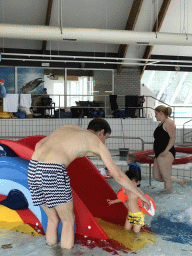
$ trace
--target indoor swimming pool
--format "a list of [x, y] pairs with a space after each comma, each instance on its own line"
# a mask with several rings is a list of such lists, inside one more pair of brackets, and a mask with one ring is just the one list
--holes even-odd
[[[100, 244], [97, 240], [87, 238], [87, 240], [82, 241], [78, 239], [73, 249], [69, 250], [60, 249], [59, 245], [55, 247], [46, 246], [45, 237], [34, 237], [30, 235], [15, 232], [2, 229], [0, 229], [0, 253], [7, 256], [12, 255], [17, 256], [26, 255], [35, 256], [39, 255], [54, 256], [66, 256], [64, 255], [77, 256], [81, 255], [90, 256], [96, 256], [121, 255], [119, 256], [128, 255], [149, 256], [188, 256], [192, 254], [192, 194], [192, 182], [188, 182], [187, 187], [182, 187], [177, 184], [174, 184], [172, 194], [162, 194], [164, 184], [153, 181], [151, 188], [148, 184], [148, 179], [143, 178], [140, 187], [144, 193], [148, 194], [155, 200], [156, 206], [156, 213], [154, 217], [146, 215], [145, 222], [154, 232], [156, 239], [156, 243], [149, 243], [135, 253], [130, 251], [126, 252], [112, 246], [106, 241], [100, 241]], [[117, 192], [121, 186], [112, 179], [108, 179], [108, 184]]]

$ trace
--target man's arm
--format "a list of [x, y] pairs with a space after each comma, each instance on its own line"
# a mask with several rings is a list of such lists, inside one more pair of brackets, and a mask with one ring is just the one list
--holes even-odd
[[139, 191], [144, 195], [143, 191], [138, 188]]
[[130, 191], [136, 195], [147, 204], [147, 207], [150, 207], [150, 201], [141, 193], [137, 187], [134, 187], [131, 181], [118, 167], [112, 159], [110, 153], [106, 147], [101, 141], [98, 146], [97, 156], [98, 154], [108, 169], [110, 173], [117, 182]]

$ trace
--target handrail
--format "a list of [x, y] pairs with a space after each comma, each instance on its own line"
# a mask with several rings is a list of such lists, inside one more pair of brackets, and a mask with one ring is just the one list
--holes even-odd
[[[32, 98], [38, 96], [47, 97], [45, 96], [54, 97], [58, 97], [58, 99], [54, 107], [53, 114], [54, 110], [58, 110], [58, 116], [60, 119], [61, 115], [61, 109], [66, 109], [68, 110], [71, 106], [61, 106], [61, 98], [66, 97], [74, 97], [72, 96], [81, 97], [87, 97], [88, 101], [92, 102], [93, 101], [98, 99], [103, 101], [103, 105], [101, 107], [101, 105], [96, 107], [97, 109], [101, 109], [102, 108], [105, 114], [105, 117], [111, 117], [111, 114], [109, 110], [111, 108], [109, 100], [109, 94], [107, 95], [92, 95], [88, 94], [84, 95], [83, 94], [79, 95], [73, 94], [54, 94], [50, 93], [52, 94], [31, 94]], [[175, 116], [175, 108], [180, 107], [186, 107], [184, 106], [171, 106], [168, 104], [160, 100], [153, 96], [149, 95], [140, 95], [138, 96], [143, 96], [146, 100], [146, 102], [142, 105], [144, 106], [134, 107], [125, 107], [124, 102], [123, 100], [122, 102], [120, 97], [120, 104], [119, 109], [123, 110], [128, 108], [133, 109], [141, 109], [145, 111], [143, 112], [142, 110], [142, 116], [143, 114], [146, 118], [148, 115], [148, 110], [152, 110], [154, 111], [154, 107], [149, 105], [150, 99], [152, 99], [159, 103], [161, 103], [165, 105], [173, 108], [171, 119], [172, 117], [175, 122], [175, 119], [179, 119], [181, 120], [184, 118], [191, 118], [191, 115], [190, 117], [182, 116]], [[35, 103], [35, 104], [31, 106], [31, 108], [35, 108], [44, 109], [48, 109], [47, 106], [39, 106], [39, 105]], [[92, 106], [72, 106], [74, 107], [79, 107], [83, 110], [87, 108], [93, 108]], [[125, 95], [118, 95], [116, 96], [121, 97], [125, 98]], [[191, 107], [192, 109], [192, 106], [187, 106]], [[52, 116], [52, 111], [51, 114]]]
[[[109, 138], [116, 139], [137, 139], [141, 140], [142, 148], [142, 152], [144, 149], [144, 144], [148, 143], [150, 142], [143, 142], [145, 141], [141, 138], [139, 137], [135, 137], [123, 136], [125, 137], [121, 136], [109, 136]], [[23, 138], [26, 136], [1, 136], [1, 139], [14, 139]]]
[[192, 121], [192, 119], [187, 121], [183, 124], [183, 126], [187, 123]]
[[144, 145], [145, 143], [143, 139], [139, 137], [135, 137], [123, 136], [109, 136], [109, 138], [118, 139], [137, 139], [141, 140], [142, 146], [142, 152], [144, 149]]
[[183, 145], [185, 142], [185, 136], [191, 133], [192, 133], [192, 131], [186, 133], [184, 132], [185, 130], [185, 125], [190, 122], [192, 121], [192, 119], [187, 121], [183, 124]]
[[144, 97], [149, 97], [154, 99], [160, 102], [165, 105], [170, 106], [168, 107], [172, 107], [172, 106], [156, 98], [152, 96], [147, 95], [145, 96], [144, 94]]
[[7, 140], [12, 139], [20, 138], [18, 139], [22, 138], [25, 138], [25, 136], [11, 136], [7, 135], [9, 136], [0, 136], [0, 139], [9, 139]]

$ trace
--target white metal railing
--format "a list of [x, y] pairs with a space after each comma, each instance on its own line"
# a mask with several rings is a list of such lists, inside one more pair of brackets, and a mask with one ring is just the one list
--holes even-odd
[[[192, 143], [192, 123], [192, 119], [191, 119], [183, 124], [183, 144], [188, 143]], [[187, 129], [186, 126], [188, 123], [191, 123], [191, 125], [189, 126], [190, 128], [189, 127], [187, 132], [184, 131]], [[186, 140], [186, 138], [190, 138], [191, 140], [189, 141]]]
[[[113, 117], [113, 111], [111, 110], [111, 106], [109, 96], [109, 94], [105, 95], [79, 95], [73, 94], [69, 95], [61, 94], [32, 94], [32, 103], [35, 99], [39, 98], [50, 97], [50, 98], [54, 97], [58, 97], [58, 105], [48, 106], [43, 106], [38, 104], [34, 104], [31, 106], [34, 110], [38, 108], [39, 109], [44, 109], [51, 110], [51, 108], [58, 111], [58, 118], [61, 118], [61, 111], [63, 110], [66, 112], [71, 112], [71, 108], [78, 109], [82, 112], [87, 109], [92, 111], [96, 109], [97, 110], [101, 109], [105, 112], [105, 117]], [[172, 108], [172, 117], [177, 126], [183, 127], [184, 122], [186, 122], [192, 118], [192, 106], [171, 106], [156, 98], [152, 96], [144, 95], [145, 101], [142, 106], [136, 107], [125, 107], [125, 95], [117, 95], [117, 103], [119, 112], [118, 117], [123, 117], [121, 118], [129, 117], [127, 110], [133, 109], [137, 112], [135, 116], [144, 117], [151, 117], [155, 122], [154, 110], [156, 105], [162, 104], [168, 106]], [[63, 107], [61, 104], [61, 97], [65, 102], [70, 97], [86, 97], [94, 100], [86, 101], [88, 106], [66, 106], [66, 102]], [[178, 115], [178, 109], [185, 109], [187, 114], [183, 115]], [[93, 102], [97, 101], [101, 103], [101, 105], [94, 105]], [[85, 114], [77, 116], [80, 118], [85, 116]], [[142, 115], [138, 114], [138, 112], [142, 111]], [[52, 117], [56, 117], [53, 114]], [[89, 117], [95, 117], [93, 115]]]
[[[122, 136], [109, 136], [109, 139], [107, 140], [111, 139], [115, 140], [116, 139], [120, 139], [124, 142], [123, 143], [124, 148], [128, 147], [128, 143], [125, 143], [125, 140], [140, 140], [141, 142], [141, 148], [137, 150], [144, 150], [144, 145], [145, 143], [143, 139], [139, 137]], [[119, 149], [119, 146], [117, 146], [116, 150]], [[111, 151], [113, 150], [109, 148]]]

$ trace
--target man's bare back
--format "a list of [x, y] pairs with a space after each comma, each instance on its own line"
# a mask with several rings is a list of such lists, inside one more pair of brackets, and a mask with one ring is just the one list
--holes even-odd
[[32, 157], [32, 159], [37, 161], [50, 163], [54, 163], [63, 164], [67, 168], [70, 163], [76, 158], [83, 157], [89, 155], [97, 155], [97, 149], [101, 143], [101, 142], [97, 136], [88, 130], [80, 128], [79, 126], [71, 125], [64, 125], [40, 141], [36, 146], [35, 151]]

